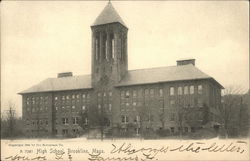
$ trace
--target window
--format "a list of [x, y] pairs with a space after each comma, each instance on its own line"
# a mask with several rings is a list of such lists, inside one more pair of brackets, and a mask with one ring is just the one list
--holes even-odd
[[101, 93], [98, 93], [98, 97], [101, 97]]
[[57, 96], [53, 99], [58, 100], [58, 97]]
[[121, 91], [121, 96], [123, 99], [125, 94], [124, 91]]
[[82, 106], [82, 110], [85, 110], [87, 108], [84, 106]]
[[56, 105], [55, 110], [58, 111], [58, 107]]
[[66, 125], [70, 122], [68, 122], [68, 118], [62, 118], [62, 122], [65, 126]]
[[[96, 36], [95, 41], [95, 57], [97, 61], [99, 58], [99, 36]], [[98, 33], [97, 32], [97, 34], [98, 34]]]
[[112, 109], [112, 104], [109, 104], [109, 111], [113, 110]]
[[103, 40], [105, 41], [105, 58], [108, 62], [108, 45], [107, 38], [105, 37], [107, 39]]
[[63, 129], [62, 131], [63, 135], [67, 135], [68, 133], [68, 129]]
[[147, 89], [145, 89], [145, 96], [148, 96], [149, 92], [149, 90]]
[[62, 100], [65, 100], [65, 96], [62, 96]]
[[182, 95], [182, 87], [178, 87], [178, 95]]
[[86, 125], [88, 125], [88, 118], [86, 116], [84, 123]]
[[78, 118], [76, 117], [73, 118], [73, 123], [74, 125], [78, 124]]
[[197, 103], [198, 107], [202, 107], [203, 106], [203, 102], [201, 98], [198, 98], [198, 102]]
[[112, 92], [109, 92], [109, 96], [112, 97]]
[[133, 106], [136, 106], [138, 104], [135, 102], [133, 102]]
[[140, 121], [140, 116], [138, 114], [135, 118], [134, 122], [137, 123], [141, 122]]
[[185, 86], [184, 89], [184, 95], [187, 95], [188, 93], [188, 86]]
[[200, 112], [198, 114], [198, 120], [201, 121], [203, 120], [203, 114], [204, 113]]
[[175, 119], [175, 113], [172, 113], [170, 117], [170, 121], [174, 121]]
[[90, 99], [90, 94], [87, 94], [87, 99]]
[[135, 90], [133, 90], [133, 97], [136, 97], [137, 95], [137, 91]]
[[194, 94], [194, 86], [192, 86], [194, 85], [190, 86], [190, 94]]
[[154, 121], [153, 120], [153, 115], [149, 113], [148, 116], [148, 122]]
[[106, 92], [105, 93], [104, 91], [103, 96], [106, 97]]
[[175, 91], [174, 92], [174, 87], [170, 87], [170, 94], [171, 96], [174, 95]]
[[66, 97], [67, 100], [71, 98], [70, 97], [68, 94]]
[[150, 89], [150, 96], [153, 97], [154, 97], [154, 89]]
[[101, 109], [101, 105], [99, 103], [98, 105], [98, 109], [100, 110]]
[[80, 94], [77, 94], [76, 97], [78, 100], [80, 98]]
[[73, 99], [75, 99], [75, 95], [73, 93], [72, 98]]
[[126, 106], [129, 106], [129, 103], [127, 101]]
[[129, 91], [126, 91], [126, 97], [129, 97], [130, 94]]
[[84, 94], [82, 94], [82, 98], [85, 99], [86, 97], [86, 95]]
[[195, 100], [194, 99], [190, 99], [190, 107], [193, 108], [195, 103], [194, 104]]
[[175, 104], [175, 100], [170, 100], [170, 104], [172, 108]]
[[198, 85], [198, 94], [202, 94], [202, 85]]
[[112, 34], [110, 35], [111, 43], [111, 53], [113, 60], [115, 56], [115, 47], [114, 49], [115, 45], [114, 34]]
[[184, 127], [184, 132], [187, 133], [188, 131], [188, 127]]
[[126, 123], [124, 124], [128, 123], [129, 119], [128, 121], [128, 116], [122, 116], [122, 123]]
[[75, 109], [75, 106], [73, 104], [72, 109]]
[[175, 132], [175, 128], [173, 127], [170, 128], [171, 133], [174, 133]]
[[163, 97], [163, 89], [159, 89], [159, 93], [160, 97]]

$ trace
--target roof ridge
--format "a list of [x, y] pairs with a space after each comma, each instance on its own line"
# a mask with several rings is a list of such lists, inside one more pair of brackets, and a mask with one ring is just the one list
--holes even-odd
[[64, 77], [57, 78], [59, 77], [52, 77], [46, 79], [54, 79], [67, 78], [77, 77], [86, 76], [91, 76], [91, 74], [84, 74], [80, 75], [76, 75]]
[[165, 66], [157, 67], [147, 68], [139, 69], [127, 70], [130, 71], [134, 71], [143, 70], [156, 69], [164, 68], [173, 67], [179, 67], [188, 66], [192, 65], [193, 66], [192, 64], [186, 64], [188, 65], [183, 65], [179, 66], [175, 65], [169, 66]]

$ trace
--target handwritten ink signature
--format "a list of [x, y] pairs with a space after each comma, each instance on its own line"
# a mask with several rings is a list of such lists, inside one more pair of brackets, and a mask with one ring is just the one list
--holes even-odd
[[237, 141], [236, 143], [232, 142], [228, 145], [222, 144], [224, 145], [217, 145], [217, 143], [215, 142], [210, 145], [211, 146], [206, 147], [205, 143], [201, 142], [197, 142], [191, 143], [187, 146], [181, 145], [180, 146], [176, 148], [170, 149], [170, 151], [174, 151], [185, 152], [183, 151], [198, 153], [202, 151], [215, 152], [235, 152], [240, 153], [242, 154], [245, 150], [240, 146], [243, 144], [247, 144], [246, 142], [242, 141]]
[[39, 156], [31, 158], [27, 156], [21, 156], [17, 154], [15, 156], [11, 156], [4, 158], [7, 160], [13, 160], [11, 161], [20, 160], [24, 160], [22, 161], [29, 160], [47, 160], [46, 156]]
[[131, 144], [129, 143], [130, 144], [123, 143], [118, 149], [117, 146], [113, 144], [112, 143], [113, 148], [110, 153], [112, 154], [117, 153], [121, 153], [121, 152], [126, 154], [129, 155], [134, 154], [140, 152], [148, 159], [153, 159], [159, 152], [162, 153], [166, 153], [168, 151], [169, 147], [167, 146], [168, 147], [163, 146], [159, 148], [154, 148], [148, 147], [150, 148], [143, 148], [145, 147], [137, 149], [133, 148]]
[[133, 156], [127, 157], [107, 157], [105, 158], [101, 156], [101, 153], [95, 154], [90, 154], [89, 152], [90, 158], [87, 158], [91, 161], [145, 161], [145, 159], [142, 159], [136, 156], [132, 157]]

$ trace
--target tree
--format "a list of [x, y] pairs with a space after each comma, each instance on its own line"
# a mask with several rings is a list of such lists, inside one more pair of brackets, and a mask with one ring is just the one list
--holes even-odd
[[16, 107], [14, 103], [10, 101], [9, 100], [8, 106], [8, 110], [5, 111], [5, 114], [2, 114], [1, 112], [1, 137], [7, 137], [12, 138], [20, 136], [22, 136], [22, 121], [21, 119], [17, 117], [16, 112]]
[[233, 86], [228, 86], [223, 92], [222, 102], [222, 106], [218, 109], [220, 109], [220, 114], [222, 122], [224, 126], [225, 137], [227, 138], [229, 136], [235, 136], [239, 135], [242, 120], [241, 120], [244, 114], [243, 113], [243, 108], [242, 97], [243, 89], [239, 87]]

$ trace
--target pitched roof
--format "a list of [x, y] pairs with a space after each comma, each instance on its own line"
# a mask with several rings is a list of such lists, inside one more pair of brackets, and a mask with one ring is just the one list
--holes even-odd
[[166, 82], [182, 80], [187, 80], [204, 79], [208, 79], [213, 78], [208, 75], [204, 73], [197, 68], [191, 64], [187, 65], [175, 66], [162, 67], [146, 69], [134, 70], [129, 71], [122, 81], [116, 86], [124, 86], [142, 84], [150, 84], [155, 83]]
[[49, 78], [29, 88], [28, 89], [21, 92], [18, 94], [33, 93], [38, 92], [57, 91], [71, 90], [82, 89], [90, 89], [91, 87], [91, 76], [89, 75], [83, 75], [81, 76], [64, 77], [58, 78]]
[[[194, 66], [190, 64], [188, 65], [163, 67], [146, 69], [132, 70], [128, 71], [128, 72], [120, 83], [117, 84], [116, 87], [136, 85], [147, 84], [159, 83], [164, 82], [168, 82], [184, 80], [211, 79], [217, 83], [222, 89], [224, 87], [218, 83], [218, 82], [208, 75], [204, 73]], [[19, 93], [22, 94], [39, 92], [54, 91], [74, 90], [81, 89], [88, 89], [92, 88], [91, 83], [91, 75], [82, 75], [80, 76], [67, 77], [57, 78], [49, 78], [30, 88]]]
[[109, 2], [103, 10], [96, 19], [92, 26], [102, 25], [105, 24], [117, 22], [121, 23], [123, 26], [127, 27], [119, 15], [114, 8], [110, 2]]

